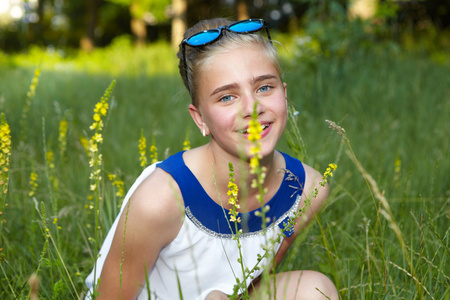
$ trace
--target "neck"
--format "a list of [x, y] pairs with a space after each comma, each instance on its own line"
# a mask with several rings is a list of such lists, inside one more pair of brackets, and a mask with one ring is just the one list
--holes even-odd
[[[206, 149], [213, 167], [213, 174], [217, 188], [222, 196], [222, 202], [227, 203], [228, 199], [227, 193], [228, 185], [230, 178], [229, 163], [233, 163], [235, 183], [238, 185], [239, 191], [239, 198], [241, 202], [243, 211], [245, 211], [259, 207], [259, 203], [256, 203], [256, 195], [260, 193], [258, 188], [251, 187], [253, 180], [257, 178], [257, 174], [250, 174], [251, 169], [249, 165], [249, 159], [237, 157], [225, 152], [218, 151], [214, 151], [214, 144], [208, 144]], [[266, 175], [263, 187], [278, 187], [279, 185], [278, 170], [282, 167], [279, 163], [277, 164], [275, 159], [276, 155], [275, 151], [274, 151], [260, 160], [260, 165], [265, 168]], [[272, 198], [274, 191], [268, 193], [268, 197]], [[244, 199], [250, 199], [249, 202]]]

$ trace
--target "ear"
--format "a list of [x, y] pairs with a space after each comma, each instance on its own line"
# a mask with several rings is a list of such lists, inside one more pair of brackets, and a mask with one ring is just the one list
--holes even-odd
[[209, 130], [205, 122], [204, 122], [202, 114], [200, 108], [198, 108], [192, 104], [190, 104], [189, 107], [189, 112], [193, 120], [199, 129], [202, 134], [205, 133], [205, 136], [209, 135]]

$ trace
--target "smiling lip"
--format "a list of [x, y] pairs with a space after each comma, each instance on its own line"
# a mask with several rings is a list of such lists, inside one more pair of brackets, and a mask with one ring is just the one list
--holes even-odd
[[[261, 134], [261, 138], [265, 137], [267, 135], [271, 128], [273, 123], [268, 123], [262, 123], [261, 125], [263, 130], [262, 130]], [[247, 133], [248, 128], [247, 126], [247, 128], [243, 130], [239, 130], [238, 133], [244, 134], [245, 137], [249, 136], [248, 135], [248, 131]]]
[[261, 138], [264, 138], [270, 131], [272, 127], [273, 123], [264, 123], [266, 124], [261, 125], [265, 127], [263, 127], [263, 131], [261, 133]]

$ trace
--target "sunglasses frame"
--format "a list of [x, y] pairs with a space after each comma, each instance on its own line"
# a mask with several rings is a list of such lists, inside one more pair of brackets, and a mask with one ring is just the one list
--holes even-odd
[[[191, 93], [189, 83], [187, 66], [186, 51], [186, 45], [193, 47], [200, 47], [208, 45], [213, 43], [219, 39], [223, 34], [223, 29], [234, 33], [241, 34], [246, 34], [255, 32], [259, 31], [264, 28], [270, 43], [273, 44], [268, 28], [264, 19], [247, 19], [245, 20], [238, 21], [228, 25], [223, 25], [216, 28], [210, 29], [195, 33], [184, 39], [181, 43], [182, 48], [183, 62], [184, 66], [187, 85], [190, 95]], [[217, 32], [218, 30], [218, 35], [210, 41], [200, 44], [190, 44], [189, 41], [192, 37], [199, 35], [203, 33], [212, 32]], [[253, 22], [258, 21], [262, 25], [260, 28], [246, 31], [235, 31], [229, 28], [238, 24], [246, 22]]]

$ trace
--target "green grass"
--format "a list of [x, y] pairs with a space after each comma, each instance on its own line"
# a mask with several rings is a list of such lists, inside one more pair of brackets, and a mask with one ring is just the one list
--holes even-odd
[[[293, 45], [285, 55], [284, 65], [289, 101], [300, 112], [296, 120], [307, 149], [306, 162], [323, 172], [329, 163], [336, 162], [339, 167], [330, 181], [331, 196], [319, 219], [295, 242], [279, 270], [306, 269], [320, 270], [330, 276], [337, 285], [343, 299], [450, 299], [449, 229], [450, 163], [448, 159], [450, 128], [450, 90], [449, 63], [437, 63], [422, 54], [411, 54], [393, 50], [353, 51], [340, 58], [319, 56], [311, 60], [297, 57]], [[117, 79], [103, 133], [104, 199], [100, 213], [101, 235], [102, 239], [116, 214], [121, 200], [106, 177], [107, 173], [119, 174], [128, 189], [141, 170], [139, 164], [138, 139], [143, 128], [149, 145], [153, 135], [161, 158], [182, 149], [186, 131], [190, 129], [190, 140], [194, 147], [206, 142], [191, 120], [187, 110], [188, 96], [179, 78], [173, 51], [165, 43], [133, 50], [125, 41], [119, 41], [113, 46], [90, 54], [70, 53], [64, 57], [34, 49], [30, 53], [12, 56], [0, 55], [0, 112], [4, 112], [12, 131], [13, 144], [9, 191], [6, 197], [7, 206], [1, 217], [5, 221], [1, 233], [0, 299], [27, 298], [29, 294], [28, 277], [39, 268], [40, 285], [39, 294], [42, 299], [71, 299], [81, 295], [85, 289], [83, 282], [93, 265], [94, 244], [87, 239], [93, 236], [93, 213], [85, 208], [90, 194], [88, 158], [80, 142], [80, 135], [89, 138], [94, 107], [111, 81]], [[328, 128], [325, 119], [333, 120], [345, 129], [357, 159], [374, 179], [389, 203], [393, 219], [388, 220], [383, 212], [386, 208], [372, 190], [350, 157], [348, 145], [342, 144], [340, 135]], [[34, 70], [38, 65], [42, 68], [38, 86], [25, 122], [26, 140], [21, 140], [21, 115]], [[43, 223], [32, 198], [28, 196], [30, 174], [34, 169], [39, 176], [35, 199], [44, 205], [47, 217]], [[68, 121], [67, 150], [62, 158], [59, 154], [58, 127], [64, 115]], [[51, 170], [45, 161], [45, 149], [55, 152], [55, 170]], [[286, 140], [282, 140], [279, 149], [291, 153]], [[52, 171], [59, 180], [58, 189], [53, 188]], [[404, 247], [393, 229], [396, 224], [399, 228]], [[47, 249], [45, 228], [52, 234]], [[396, 160], [401, 168], [395, 170]], [[57, 225], [52, 222], [57, 215]]]

